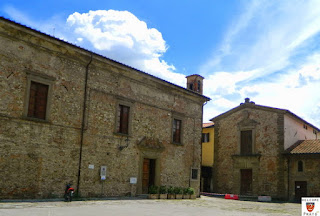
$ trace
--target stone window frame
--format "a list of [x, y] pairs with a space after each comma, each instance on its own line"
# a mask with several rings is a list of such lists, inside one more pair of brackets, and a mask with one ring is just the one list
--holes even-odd
[[[25, 100], [23, 112], [23, 117], [30, 120], [38, 121], [49, 122], [50, 118], [50, 114], [52, 97], [52, 90], [54, 82], [56, 79], [53, 77], [47, 75], [32, 71], [26, 71], [27, 81], [25, 97]], [[30, 93], [31, 82], [34, 82], [46, 85], [48, 85], [47, 102], [45, 119], [42, 119], [33, 117], [29, 117], [28, 114], [29, 105]]]
[[[184, 127], [184, 119], [183, 115], [175, 113], [172, 114], [171, 127], [171, 140], [172, 144], [179, 145], [183, 145], [184, 141], [183, 143]], [[175, 119], [181, 121], [180, 132], [180, 143], [174, 142], [173, 137], [173, 127], [174, 121]]]
[[[134, 101], [129, 100], [125, 98], [119, 97], [117, 99], [115, 110], [115, 119], [114, 130], [114, 134], [122, 136], [126, 136], [128, 137], [132, 135], [132, 118], [134, 107]], [[130, 108], [129, 110], [128, 127], [128, 134], [124, 133], [121, 133], [117, 131], [118, 120], [118, 116], [119, 106], [121, 105], [126, 106]]]
[[256, 143], [256, 138], [255, 140], [256, 134], [256, 127], [254, 126], [239, 126], [238, 133], [238, 154], [241, 155], [245, 155], [241, 153], [241, 132], [243, 131], [247, 131], [251, 130], [252, 132], [252, 153], [249, 155], [254, 155], [256, 151], [256, 147], [255, 149]]

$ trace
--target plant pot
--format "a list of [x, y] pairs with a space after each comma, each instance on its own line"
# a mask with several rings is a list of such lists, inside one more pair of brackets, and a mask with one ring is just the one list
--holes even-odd
[[168, 198], [168, 194], [159, 194], [159, 198], [162, 199], [167, 199]]
[[194, 194], [192, 195], [190, 195], [190, 199], [196, 199], [197, 196]]
[[175, 197], [176, 199], [175, 194], [168, 194], [168, 199], [175, 199]]
[[263, 202], [271, 202], [272, 200], [271, 196], [258, 196], [258, 201]]
[[183, 197], [183, 195], [181, 194], [176, 194], [176, 199], [182, 199]]
[[183, 194], [183, 199], [190, 199], [190, 195], [188, 194]]
[[149, 194], [149, 199], [159, 199], [159, 194]]

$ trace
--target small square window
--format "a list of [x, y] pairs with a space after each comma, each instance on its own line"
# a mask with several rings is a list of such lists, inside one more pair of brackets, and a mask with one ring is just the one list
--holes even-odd
[[192, 168], [191, 171], [191, 180], [198, 180], [199, 170], [199, 169]]
[[205, 143], [210, 141], [210, 134], [208, 133], [202, 133], [202, 142]]

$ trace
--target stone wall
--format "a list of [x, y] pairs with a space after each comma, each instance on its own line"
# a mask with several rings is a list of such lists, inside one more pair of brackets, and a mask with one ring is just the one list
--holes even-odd
[[[156, 159], [157, 167], [156, 184], [186, 187], [191, 186], [199, 192], [200, 179], [190, 181], [190, 168], [200, 168], [202, 111], [202, 106], [207, 98], [144, 73], [55, 39], [1, 18], [0, 23], [0, 125], [0, 178], [2, 182], [0, 186], [0, 199], [62, 197], [66, 183], [71, 181], [82, 196], [120, 196], [141, 191], [141, 162], [144, 157]], [[49, 114], [47, 120], [39, 120], [26, 117], [28, 84], [28, 76], [37, 77], [50, 80], [52, 90], [49, 96]], [[130, 132], [128, 137], [115, 133], [116, 111], [119, 102], [130, 103]], [[172, 123], [174, 115], [182, 119], [182, 145], [172, 144]], [[164, 147], [161, 152], [151, 148], [143, 150], [137, 146], [145, 138], [150, 143], [155, 142]], [[107, 180], [100, 180], [100, 166], [107, 166]], [[86, 103], [83, 133], [83, 142], [81, 142], [82, 122], [84, 104]], [[138, 177], [138, 183], [132, 186], [129, 181], [130, 177]], [[86, 72], [88, 76], [87, 83], [87, 99], [84, 103]], [[79, 188], [77, 188], [79, 165], [81, 161]], [[118, 148], [128, 143], [128, 147]], [[80, 148], [82, 153], [80, 158]]]
[[[304, 155], [302, 154], [300, 155], [288, 155], [289, 163], [289, 190], [288, 194], [289, 196], [289, 200], [294, 201], [295, 199], [295, 182], [304, 181], [307, 183], [307, 196], [314, 197], [319, 197], [320, 195], [320, 186], [319, 182], [320, 174], [320, 159], [318, 154], [308, 154]], [[303, 169], [300, 173], [298, 170], [298, 162], [302, 161], [303, 165]]]
[[[214, 166], [215, 192], [222, 193], [229, 193], [240, 194], [240, 169], [252, 169], [252, 195], [270, 195], [273, 197], [283, 198], [285, 196], [284, 189], [279, 189], [284, 186], [284, 160], [282, 159], [283, 135], [283, 115], [266, 109], [256, 109], [254, 104], [251, 105], [243, 105], [245, 108], [240, 107], [236, 108], [222, 118], [218, 118], [214, 120], [215, 126], [215, 159]], [[240, 132], [241, 128], [249, 128], [253, 130], [253, 150], [252, 155], [240, 155]]]

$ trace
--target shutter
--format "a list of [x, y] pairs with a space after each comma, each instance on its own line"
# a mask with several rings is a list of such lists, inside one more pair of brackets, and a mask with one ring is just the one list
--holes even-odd
[[45, 119], [46, 117], [47, 100], [48, 94], [48, 90], [49, 86], [47, 85], [42, 84], [34, 82], [31, 82], [30, 89], [29, 104], [28, 108], [28, 112], [27, 116], [36, 118]]
[[48, 85], [38, 84], [37, 89], [37, 95], [35, 104], [36, 108], [35, 118], [36, 117], [41, 119], [45, 119], [46, 117], [47, 100], [48, 90]]
[[130, 107], [125, 106], [121, 105], [119, 105], [119, 121], [118, 132], [126, 134], [128, 134], [129, 128], [129, 117]]
[[252, 154], [252, 131], [250, 130], [246, 131], [241, 131], [241, 154]]
[[121, 131], [121, 119], [122, 107], [120, 104], [117, 111], [117, 123], [116, 121], [117, 125], [117, 132], [120, 133]]
[[122, 115], [123, 113], [122, 120], [122, 133], [128, 134], [129, 114], [129, 107], [125, 106], [123, 106], [123, 111]]
[[181, 126], [181, 121], [179, 120], [175, 120], [176, 125], [175, 132], [174, 142], [179, 143], [180, 143]]
[[35, 101], [37, 88], [36, 83], [32, 82], [31, 81], [30, 90], [29, 95], [30, 93], [29, 100], [28, 112], [27, 116], [30, 117], [34, 117], [35, 109]]

